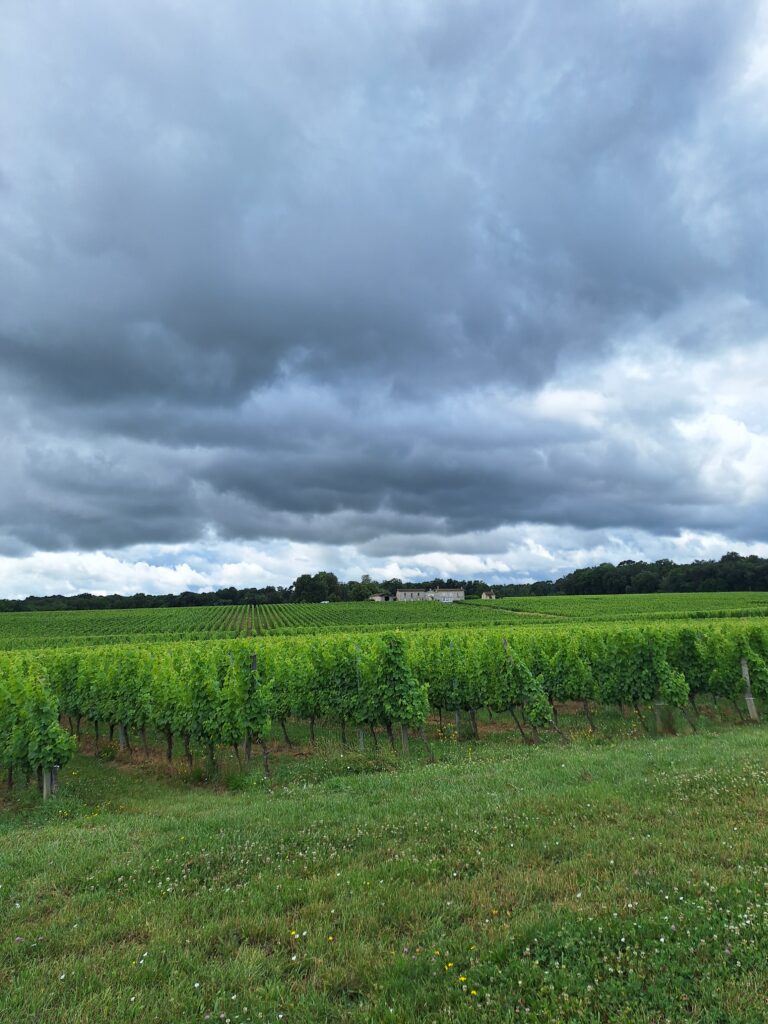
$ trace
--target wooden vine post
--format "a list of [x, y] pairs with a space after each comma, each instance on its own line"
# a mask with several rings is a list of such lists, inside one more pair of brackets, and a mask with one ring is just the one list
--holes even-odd
[[42, 793], [43, 800], [47, 800], [58, 792], [58, 765], [52, 766], [41, 769]]
[[[360, 696], [361, 686], [360, 659], [360, 648], [359, 644], [354, 644], [355, 660], [355, 676], [356, 680], [358, 697]], [[364, 752], [365, 748], [365, 733], [363, 728], [359, 725], [357, 729], [358, 747], [359, 752]]]
[[[263, 770], [266, 778], [270, 778], [271, 774], [269, 762], [268, 750], [264, 736], [259, 732], [258, 741], [262, 755]], [[252, 750], [253, 734], [249, 731], [246, 740], [246, 760], [250, 761]], [[250, 672], [255, 674], [258, 670], [258, 655], [254, 653], [250, 655]]]
[[[247, 729], [244, 744], [244, 752], [246, 764], [249, 766], [252, 758], [252, 751], [253, 737], [251, 731]], [[255, 673], [258, 669], [258, 656], [254, 652], [250, 657], [250, 672]]]
[[742, 657], [740, 662], [741, 666], [741, 672], [744, 682], [744, 697], [751, 721], [759, 721], [759, 716], [751, 688], [751, 682], [748, 664], [746, 658]]
[[662, 701], [654, 701], [654, 708], [656, 733], [659, 735], [671, 735], [675, 733], [673, 711], [670, 705]]
[[401, 745], [403, 753], [406, 754], [409, 752], [409, 741], [407, 725], [404, 723], [400, 724], [401, 741]]

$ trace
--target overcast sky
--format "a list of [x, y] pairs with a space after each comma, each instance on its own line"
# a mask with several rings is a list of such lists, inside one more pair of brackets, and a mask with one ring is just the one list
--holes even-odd
[[0, 20], [0, 594], [159, 591], [289, 583], [302, 571], [421, 579], [441, 574], [498, 581], [549, 577], [602, 560], [716, 557], [730, 549], [768, 555], [768, 5], [754, 0], [226, 0], [3, 0]]

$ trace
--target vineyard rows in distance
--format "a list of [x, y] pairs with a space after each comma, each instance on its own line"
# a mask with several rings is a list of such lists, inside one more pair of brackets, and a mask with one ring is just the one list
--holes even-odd
[[659, 621], [693, 618], [735, 618], [768, 616], [768, 594], [760, 592], [733, 593], [667, 594], [571, 597], [507, 598], [494, 601], [468, 601], [447, 605], [429, 602], [407, 603], [352, 602], [324, 605], [298, 604], [49, 612], [13, 612], [0, 614], [0, 650], [126, 643], [136, 642], [144, 644], [263, 635], [309, 635], [324, 632], [488, 626], [552, 625], [557, 623]]

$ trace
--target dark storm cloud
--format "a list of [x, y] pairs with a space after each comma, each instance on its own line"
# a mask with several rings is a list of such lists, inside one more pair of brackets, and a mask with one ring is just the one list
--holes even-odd
[[[0, 59], [0, 375], [9, 401], [0, 550], [92, 548], [193, 541], [211, 529], [222, 538], [275, 538], [359, 546], [377, 558], [516, 523], [628, 528], [671, 534], [683, 529], [720, 530], [740, 539], [764, 538], [765, 496], [733, 481], [677, 423], [700, 416], [707, 394], [687, 383], [646, 388], [644, 402], [618, 353], [631, 344], [635, 366], [661, 359], [659, 345], [694, 363], [765, 338], [765, 92], [745, 82], [761, 8], [759, 2], [528, 2], [422, 0], [204, 5], [165, 2], [46, 4], [17, 0], [7, 5]], [[585, 419], [579, 391], [609, 400]], [[750, 437], [762, 437], [767, 425], [757, 412]]]

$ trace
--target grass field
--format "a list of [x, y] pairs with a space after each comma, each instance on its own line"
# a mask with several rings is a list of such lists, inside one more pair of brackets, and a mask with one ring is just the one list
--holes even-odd
[[181, 774], [164, 776], [156, 763], [123, 765], [80, 755], [65, 769], [61, 795], [42, 806], [31, 790], [6, 799], [0, 819], [1, 903], [0, 1020], [41, 1024], [222, 1021], [351, 1022], [505, 1021], [748, 1024], [768, 1020], [768, 755], [764, 729], [709, 721], [694, 736], [633, 740], [634, 725], [616, 716], [615, 740], [588, 738], [583, 730], [568, 747], [551, 738], [535, 749], [489, 731], [480, 744], [439, 742], [434, 766], [415, 747], [408, 761], [380, 751], [354, 755], [325, 738], [311, 759], [300, 750], [278, 756], [271, 786], [259, 776], [226, 776], [217, 791], [195, 785]]

